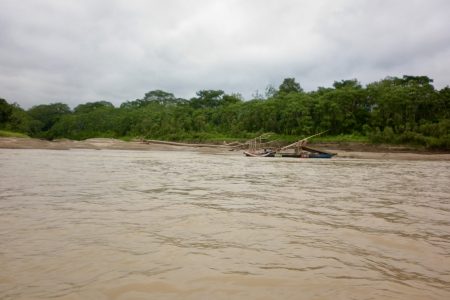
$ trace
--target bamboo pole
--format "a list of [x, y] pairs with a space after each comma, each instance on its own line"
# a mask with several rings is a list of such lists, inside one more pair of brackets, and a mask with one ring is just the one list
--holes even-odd
[[[320, 135], [329, 131], [330, 130], [326, 130], [326, 131], [321, 132], [305, 138], [297, 141], [287, 146], [281, 148], [280, 150], [285, 150], [294, 146], [300, 147], [304, 144], [306, 144], [307, 140], [313, 137]], [[300, 144], [301, 143], [303, 144]]]

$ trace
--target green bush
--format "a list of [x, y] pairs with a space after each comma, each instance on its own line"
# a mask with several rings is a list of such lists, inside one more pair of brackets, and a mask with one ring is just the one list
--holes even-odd
[[427, 141], [428, 139], [426, 137], [419, 133], [408, 131], [405, 132], [397, 136], [394, 140], [396, 144], [409, 144], [421, 146], [425, 146], [427, 145]]
[[0, 130], [0, 137], [13, 137], [26, 138], [30, 137], [25, 134], [17, 132], [10, 131], [4, 130]]
[[434, 137], [427, 139], [427, 143], [426, 146], [431, 149], [450, 150], [450, 135], [448, 134], [435, 139]]

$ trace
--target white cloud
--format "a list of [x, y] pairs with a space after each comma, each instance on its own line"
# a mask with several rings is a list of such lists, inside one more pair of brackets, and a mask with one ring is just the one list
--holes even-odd
[[320, 1], [268, 0], [231, 0], [227, 1], [211, 0], [117, 1], [0, 0], [0, 96], [28, 107], [37, 104], [61, 101], [74, 106], [88, 101], [107, 100], [116, 104], [141, 97], [146, 92], [153, 89], [164, 89], [187, 99], [201, 89], [223, 89], [228, 92], [240, 92], [248, 98], [256, 89], [263, 90], [267, 84], [277, 85], [286, 77], [294, 77], [308, 90], [331, 85], [334, 80], [357, 78], [364, 83], [377, 80], [389, 75], [415, 74], [433, 77], [438, 89], [450, 83], [450, 40], [448, 36], [450, 2], [442, 0], [403, 1], [399, 0], [358, 1], [354, 0]]

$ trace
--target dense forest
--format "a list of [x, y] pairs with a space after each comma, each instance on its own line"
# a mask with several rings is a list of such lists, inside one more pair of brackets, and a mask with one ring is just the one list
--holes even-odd
[[403, 76], [402, 78], [391, 77], [363, 86], [356, 80], [335, 81], [332, 88], [321, 87], [314, 91], [305, 92], [294, 78], [286, 78], [278, 88], [267, 86], [264, 96], [257, 92], [252, 100], [246, 101], [238, 94], [227, 94], [220, 90], [201, 90], [196, 93], [196, 97], [189, 99], [176, 98], [172, 93], [160, 90], [154, 90], [145, 94], [143, 98], [124, 102], [118, 108], [106, 101], [90, 102], [78, 105], [73, 109], [63, 103], [44, 104], [35, 106], [25, 110], [0, 98], [0, 129], [24, 133], [32, 137], [51, 139], [59, 138], [82, 139], [97, 137], [129, 138], [134, 137], [170, 140], [199, 141], [212, 140], [247, 139], [265, 132], [271, 132], [287, 140], [293, 140], [327, 130], [327, 135], [332, 136], [351, 137], [373, 143], [404, 144], [414, 145], [437, 149], [450, 149], [450, 90], [448, 86], [440, 90], [435, 89], [430, 78], [423, 76]]

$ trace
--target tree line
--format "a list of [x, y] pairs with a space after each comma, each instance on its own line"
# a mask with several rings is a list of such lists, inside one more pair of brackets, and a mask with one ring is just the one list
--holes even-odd
[[119, 108], [106, 101], [90, 102], [78, 105], [73, 110], [65, 103], [40, 104], [25, 110], [16, 104], [11, 104], [0, 98], [0, 129], [21, 132], [33, 137], [52, 139], [58, 138], [83, 139], [95, 137], [139, 137], [153, 139], [196, 141], [227, 139], [243, 139], [253, 137], [264, 132], [272, 132], [281, 136], [302, 137], [328, 130], [327, 135], [347, 135], [362, 136], [374, 143], [411, 144], [440, 149], [450, 149], [450, 90], [448, 86], [440, 90], [434, 88], [432, 79], [425, 76], [404, 76], [400, 77], [390, 77], [362, 86], [356, 79], [337, 81], [329, 88], [319, 87], [316, 91], [305, 92], [294, 78], [285, 78], [278, 88], [267, 87], [264, 95], [256, 94], [252, 100], [246, 101], [238, 94], [227, 94], [221, 90], [201, 90], [191, 99], [178, 98], [172, 93], [160, 90], [154, 90], [147, 93], [140, 99], [123, 102]]

